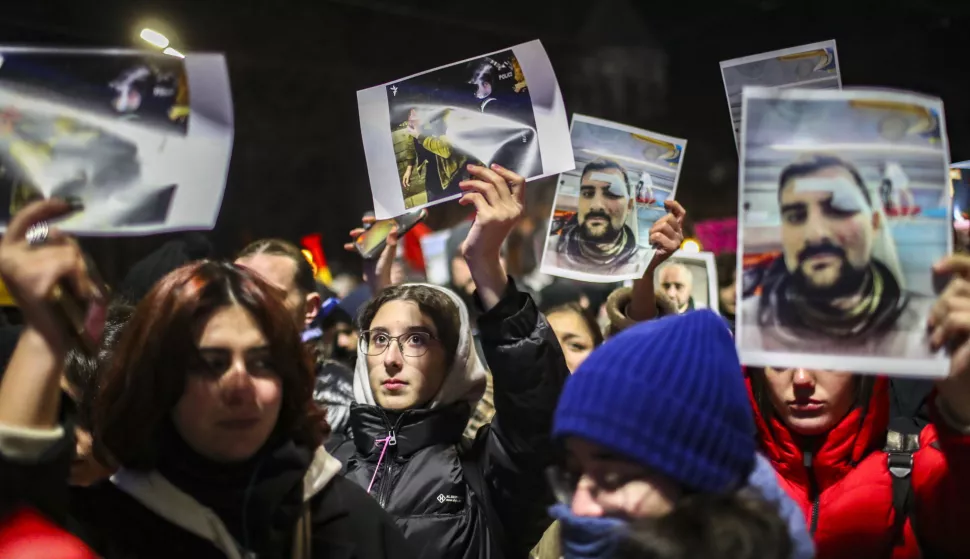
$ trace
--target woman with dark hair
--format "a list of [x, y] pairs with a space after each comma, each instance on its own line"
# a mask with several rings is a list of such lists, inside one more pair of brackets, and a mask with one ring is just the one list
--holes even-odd
[[593, 350], [603, 343], [604, 339], [602, 331], [594, 318], [578, 303], [572, 302], [542, 310], [556, 335], [565, 357], [570, 372], [574, 371]]
[[358, 488], [337, 475], [341, 465], [319, 445], [328, 428], [312, 401], [313, 373], [296, 328], [278, 293], [257, 275], [229, 264], [200, 261], [176, 270], [160, 281], [136, 308], [111, 361], [102, 374], [94, 410], [95, 446], [103, 446], [120, 468], [110, 481], [67, 492], [67, 464], [73, 443], [58, 420], [60, 370], [69, 344], [47, 301], [53, 288], [66, 283], [85, 300], [97, 297], [74, 241], [54, 230], [47, 244], [27, 241], [27, 229], [37, 222], [59, 217], [70, 209], [63, 201], [45, 201], [26, 208], [14, 218], [0, 244], [0, 274], [24, 310], [27, 328], [7, 368], [0, 393], [0, 488], [6, 501], [33, 506], [68, 526], [104, 558], [189, 556], [195, 558], [292, 557], [296, 558], [409, 556], [406, 542], [385, 513]]
[[[553, 451], [550, 438], [552, 413], [569, 371], [552, 330], [529, 296], [519, 291], [500, 263], [500, 247], [524, 211], [524, 179], [500, 167], [468, 167], [475, 179], [461, 183], [465, 193], [460, 203], [476, 205], [476, 218], [463, 246], [482, 312], [478, 320], [480, 342], [494, 380], [495, 419], [480, 428], [473, 442], [461, 438], [473, 408], [486, 388], [485, 370], [475, 350], [468, 310], [457, 293], [424, 283], [382, 288], [359, 314], [360, 339], [354, 388], [356, 403], [351, 409], [352, 440], [334, 453], [345, 462], [348, 478], [367, 490], [395, 519], [423, 558], [470, 559], [525, 557], [550, 523], [545, 509], [554, 502], [543, 471]], [[373, 276], [386, 278], [390, 271], [384, 268]]]

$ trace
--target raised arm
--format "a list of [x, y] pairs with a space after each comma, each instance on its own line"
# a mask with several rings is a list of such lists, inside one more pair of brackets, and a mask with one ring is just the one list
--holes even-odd
[[524, 212], [524, 179], [495, 165], [491, 170], [470, 165], [474, 179], [460, 183], [465, 192], [461, 204], [473, 203], [477, 211], [475, 221], [464, 243], [463, 252], [476, 285], [478, 298], [484, 312], [478, 321], [483, 352], [493, 375], [496, 413], [491, 425], [479, 432], [475, 448], [491, 491], [491, 500], [503, 527], [507, 556], [525, 557], [550, 522], [545, 509], [554, 502], [543, 473], [553, 454], [551, 427], [556, 403], [569, 372], [557, 338], [529, 295], [519, 292], [504, 270], [499, 255], [502, 244]]
[[631, 297], [626, 309], [626, 313], [632, 321], [637, 322], [649, 320], [658, 317], [658, 298], [655, 294], [654, 274], [660, 265], [679, 249], [683, 240], [683, 222], [687, 212], [677, 201], [667, 199], [664, 204], [668, 214], [656, 221], [650, 230], [649, 239], [656, 252], [647, 267], [642, 277], [634, 281]]
[[65, 497], [70, 449], [70, 444], [59, 422], [62, 367], [69, 347], [68, 340], [49, 303], [53, 293], [65, 283], [82, 299], [102, 298], [89, 278], [81, 251], [73, 239], [51, 228], [44, 244], [29, 244], [25, 238], [31, 225], [60, 217], [80, 208], [60, 200], [48, 200], [29, 205], [14, 217], [0, 243], [0, 275], [22, 311], [26, 325], [0, 383], [0, 502], [31, 504], [49, 513], [62, 512], [49, 510], [67, 503], [53, 503]]
[[924, 428], [920, 436], [920, 450], [915, 453], [912, 474], [912, 482], [915, 495], [915, 531], [925, 556], [960, 556], [966, 554], [965, 534], [966, 519], [970, 518], [970, 256], [956, 255], [944, 259], [934, 267], [937, 273], [953, 275], [950, 282], [931, 310], [928, 322], [931, 346], [935, 349], [946, 349], [950, 356], [949, 376], [937, 383], [936, 394], [931, 396], [931, 415], [933, 424]]

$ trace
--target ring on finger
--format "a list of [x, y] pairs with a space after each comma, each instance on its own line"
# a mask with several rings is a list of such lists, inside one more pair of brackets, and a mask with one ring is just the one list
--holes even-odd
[[42, 245], [47, 242], [49, 236], [50, 230], [48, 223], [45, 221], [41, 221], [30, 226], [27, 231], [25, 237], [28, 245], [32, 247]]

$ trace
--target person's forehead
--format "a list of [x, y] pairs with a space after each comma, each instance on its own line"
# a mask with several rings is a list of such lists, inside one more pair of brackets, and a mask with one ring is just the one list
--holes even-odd
[[434, 323], [431, 318], [422, 313], [417, 303], [413, 301], [403, 300], [393, 300], [385, 303], [380, 307], [371, 322], [370, 329], [381, 328], [391, 331], [405, 331], [411, 328], [422, 327], [434, 330]]
[[598, 173], [613, 174], [622, 179], [624, 174], [621, 170], [614, 168], [608, 168], [606, 169], [600, 169], [593, 171], [589, 171], [581, 176], [581, 186], [603, 187], [603, 188], [607, 187], [611, 184], [606, 181], [596, 180], [592, 178], [592, 175]]
[[818, 184], [827, 184], [826, 179], [842, 182], [848, 181], [856, 189], [855, 179], [851, 173], [843, 167], [834, 166], [820, 169], [809, 174], [800, 176], [790, 179], [782, 185], [781, 196], [782, 200], [823, 201], [833, 196], [831, 189], [821, 188], [814, 189], [807, 185]]
[[239, 258], [236, 262], [255, 272], [280, 289], [289, 290], [294, 286], [296, 271], [296, 264], [291, 258], [281, 255], [261, 253]]
[[662, 270], [662, 277], [672, 279], [670, 280], [679, 279], [685, 279], [690, 277], [690, 272], [685, 266], [678, 264], [674, 264], [666, 267]]

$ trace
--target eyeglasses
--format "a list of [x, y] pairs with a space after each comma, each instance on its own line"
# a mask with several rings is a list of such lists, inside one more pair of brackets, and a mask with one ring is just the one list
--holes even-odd
[[426, 354], [432, 341], [438, 339], [427, 332], [411, 332], [396, 336], [391, 336], [387, 333], [382, 331], [365, 331], [360, 334], [359, 343], [360, 349], [368, 356], [377, 356], [383, 354], [390, 345], [392, 341], [396, 341], [401, 352], [404, 357], [420, 357]]

